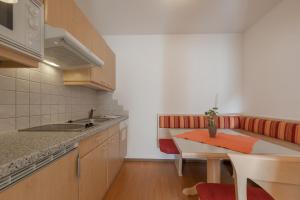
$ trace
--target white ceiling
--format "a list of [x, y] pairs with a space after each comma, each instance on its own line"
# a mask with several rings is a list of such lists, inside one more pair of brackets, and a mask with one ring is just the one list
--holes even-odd
[[105, 34], [186, 34], [209, 33], [239, 33], [244, 31], [264, 15], [281, 0], [76, 0], [78, 4], [89, 18], [91, 22], [95, 25], [100, 33]]

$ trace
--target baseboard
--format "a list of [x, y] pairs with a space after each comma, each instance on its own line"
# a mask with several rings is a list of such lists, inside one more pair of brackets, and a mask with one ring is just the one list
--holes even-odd
[[130, 162], [174, 162], [175, 159], [155, 159], [139, 158], [125, 158], [125, 161]]
[[[124, 160], [128, 162], [173, 162], [176, 160], [174, 159], [156, 159], [140, 158], [125, 158]], [[198, 159], [184, 159], [183, 162], [186, 163], [200, 163], [205, 161], [206, 160]]]

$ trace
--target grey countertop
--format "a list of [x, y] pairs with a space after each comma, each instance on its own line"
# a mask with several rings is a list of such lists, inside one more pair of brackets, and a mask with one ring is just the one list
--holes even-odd
[[60, 150], [65, 148], [66, 146], [78, 143], [81, 140], [85, 138], [95, 134], [112, 126], [118, 123], [127, 119], [127, 117], [122, 117], [110, 120], [102, 123], [97, 126], [88, 129], [84, 131], [78, 132], [16, 132], [0, 133], [0, 179], [28, 166]]

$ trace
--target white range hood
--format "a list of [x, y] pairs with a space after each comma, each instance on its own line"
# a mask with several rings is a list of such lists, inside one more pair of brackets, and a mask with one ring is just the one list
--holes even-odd
[[50, 65], [62, 68], [63, 69], [76, 69], [94, 67], [101, 67], [104, 65], [104, 61], [96, 55], [73, 36], [70, 33], [63, 29], [50, 26], [46, 24], [45, 27], [45, 54], [44, 58], [45, 58], [44, 62]]

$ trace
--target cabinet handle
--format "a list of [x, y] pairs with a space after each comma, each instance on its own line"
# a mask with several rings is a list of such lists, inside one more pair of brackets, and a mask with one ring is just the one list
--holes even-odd
[[80, 175], [80, 158], [78, 154], [77, 159], [77, 176], [79, 179]]

